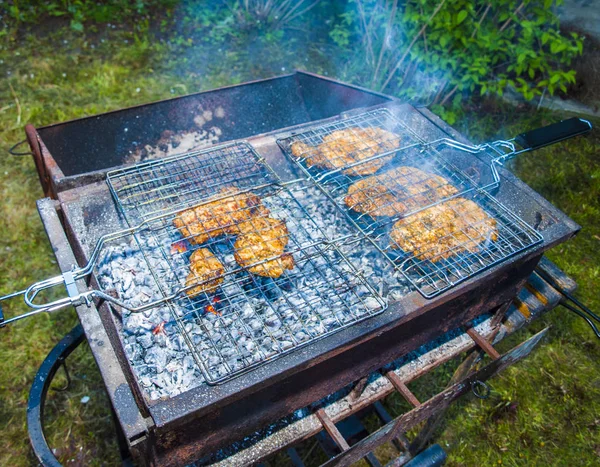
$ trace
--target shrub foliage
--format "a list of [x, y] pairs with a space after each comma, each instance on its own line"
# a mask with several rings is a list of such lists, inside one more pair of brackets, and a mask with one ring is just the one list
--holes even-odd
[[[497, 0], [493, 2], [481, 0], [410, 0], [403, 2], [396, 0], [349, 0], [347, 10], [340, 15], [330, 34], [333, 41], [346, 52], [345, 74], [379, 89], [403, 95], [427, 95], [430, 103], [437, 104], [458, 103], [464, 95], [473, 93], [502, 95], [509, 85], [528, 100], [547, 92], [553, 94], [558, 90], [565, 92], [567, 84], [575, 82], [575, 72], [568, 69], [572, 59], [582, 52], [582, 39], [575, 33], [567, 35], [561, 33], [554, 9], [561, 2], [550, 0]], [[357, 43], [361, 46], [361, 54], [357, 54]]]

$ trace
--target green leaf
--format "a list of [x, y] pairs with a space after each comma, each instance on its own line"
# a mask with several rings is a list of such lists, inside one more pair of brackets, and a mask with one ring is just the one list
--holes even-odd
[[71, 20], [70, 25], [71, 29], [72, 29], [78, 32], [82, 32], [84, 31], [84, 27], [82, 23], [76, 20]]
[[458, 25], [462, 23], [467, 17], [468, 16], [468, 12], [465, 10], [461, 10], [458, 14], [456, 20], [456, 24]]

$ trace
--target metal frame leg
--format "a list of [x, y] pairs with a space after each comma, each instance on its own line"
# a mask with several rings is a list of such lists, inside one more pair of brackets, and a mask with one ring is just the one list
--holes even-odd
[[[62, 392], [68, 388], [71, 380], [66, 366], [66, 358], [86, 339], [82, 326], [79, 324], [72, 329], [51, 351], [47, 356], [38, 370], [31, 387], [29, 394], [27, 412], [27, 423], [30, 442], [34, 452], [41, 465], [45, 467], [61, 467], [60, 463], [56, 458], [48, 444], [43, 431], [44, 409], [47, 393], [57, 372], [62, 366], [66, 373], [68, 382], [65, 387], [55, 389]], [[113, 413], [113, 417], [117, 431], [117, 439], [122, 460], [124, 466], [131, 466], [131, 456], [128, 450], [127, 443]]]
[[57, 467], [61, 466], [48, 445], [44, 435], [43, 428], [44, 405], [49, 387], [58, 369], [63, 365], [65, 360], [84, 340], [85, 336], [81, 325], [77, 325], [57, 344], [47, 356], [40, 367], [35, 377], [29, 393], [27, 412], [27, 421], [29, 438], [34, 452], [41, 465], [51, 467]]

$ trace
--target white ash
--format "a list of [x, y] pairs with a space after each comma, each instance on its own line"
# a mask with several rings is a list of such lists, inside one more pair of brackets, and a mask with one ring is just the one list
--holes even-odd
[[[122, 309], [122, 326], [120, 330], [125, 352], [141, 386], [150, 400], [172, 397], [203, 383], [204, 379], [167, 306], [158, 306], [139, 313], [133, 313], [126, 309]], [[97, 275], [102, 289], [116, 291], [120, 300], [132, 306], [140, 306], [160, 298], [161, 294], [144, 258], [135, 241], [130, 244], [112, 245], [104, 248], [98, 263]]]
[[154, 144], [147, 144], [143, 146], [138, 146], [125, 157], [124, 163], [129, 164], [142, 162], [148, 160], [153, 160], [205, 148], [219, 142], [223, 131], [219, 125], [219, 121], [225, 117], [225, 111], [220, 105], [213, 110], [203, 109], [200, 105], [197, 109], [197, 113], [193, 120], [195, 127], [189, 130], [176, 132], [168, 130], [163, 132], [160, 139]]
[[[293, 193], [313, 220], [308, 217], [286, 192], [262, 199], [273, 216], [285, 220], [291, 237], [287, 249], [292, 252], [297, 266], [278, 279], [261, 278], [240, 269], [233, 256], [232, 238], [223, 237], [205, 244], [222, 262], [226, 271], [240, 271], [226, 275], [216, 294], [190, 299], [184, 295], [169, 306], [160, 306], [138, 313], [123, 310], [122, 338], [128, 358], [149, 398], [154, 399], [174, 396], [206, 382], [196, 360], [200, 361], [207, 376], [214, 382], [371, 315], [380, 308], [381, 302], [359, 279], [334, 248], [306, 246], [321, 240], [351, 235], [353, 231], [344, 215], [315, 187], [301, 187]], [[177, 291], [184, 285], [189, 267], [187, 254], [171, 254], [172, 243], [182, 240], [180, 234], [169, 225], [157, 233], [141, 232], [137, 239], [144, 245], [145, 259], [136, 244], [107, 247], [99, 262], [98, 275], [102, 288], [115, 290], [122, 301], [136, 307]], [[408, 290], [407, 285], [390, 264], [369, 242], [360, 242], [341, 249], [377, 293], [386, 299], [402, 297]], [[209, 307], [215, 307], [221, 316], [206, 311]], [[149, 269], [149, 264], [160, 282], [156, 283]], [[188, 346], [184, 333], [194, 347], [193, 353]], [[163, 322], [165, 329], [156, 331]]]

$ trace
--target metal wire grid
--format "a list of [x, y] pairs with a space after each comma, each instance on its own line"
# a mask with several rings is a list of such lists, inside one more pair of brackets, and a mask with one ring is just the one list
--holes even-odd
[[[389, 259], [394, 262], [407, 278], [424, 297], [431, 298], [482, 271], [542, 241], [541, 235], [483, 191], [493, 186], [489, 183], [477, 184], [481, 176], [480, 165], [471, 167], [469, 174], [461, 170], [392, 116], [386, 108], [352, 117], [335, 123], [312, 128], [301, 134], [278, 140], [279, 145], [339, 208], [343, 210], [358, 230], [365, 236]], [[432, 249], [445, 244], [449, 246], [440, 250], [433, 262], [429, 257], [431, 253], [410, 254], [390, 240], [392, 226], [400, 219], [419, 219], [418, 213], [453, 201], [460, 204], [469, 199], [481, 206], [497, 223], [497, 239], [486, 241], [468, 237], [474, 231], [464, 228], [454, 232], [454, 237], [465, 238], [462, 242], [458, 239], [448, 240], [449, 235], [433, 235], [438, 229], [430, 224], [420, 222], [420, 236], [431, 236]], [[310, 163], [306, 157], [298, 157], [292, 153], [292, 144], [298, 140], [314, 147], [323, 142], [325, 136], [341, 128], [365, 128], [369, 125], [386, 129], [401, 137], [395, 151], [381, 152], [368, 159], [330, 170]], [[379, 158], [385, 158], [385, 164], [362, 171], [360, 164], [368, 164]], [[455, 213], [459, 223], [465, 225], [465, 213]], [[452, 231], [452, 225], [448, 224], [438, 230]], [[358, 172], [370, 172], [365, 176], [359, 177]]]
[[[543, 237], [538, 232], [512, 213], [490, 195], [480, 191], [444, 202], [417, 214], [398, 221], [390, 230], [390, 235], [380, 235], [377, 242], [384, 245], [384, 251], [398, 264], [399, 268], [411, 283], [427, 298], [433, 297], [487, 269], [543, 241]], [[420, 241], [417, 231], [432, 238], [430, 245]], [[413, 249], [413, 254], [403, 251], [403, 247], [408, 250]], [[404, 227], [400, 235], [400, 226]], [[479, 208], [474, 208], [473, 203]]]
[[[262, 184], [251, 190], [247, 187], [255, 180], [262, 182], [277, 177], [268, 170], [257, 170], [247, 158], [264, 165], [249, 145], [241, 144], [241, 148], [227, 146], [227, 154], [243, 154], [240, 161], [250, 174], [243, 182], [249, 185], [234, 185], [260, 200], [260, 209], [251, 212], [247, 206], [233, 206], [231, 212], [219, 214], [225, 216], [243, 213], [242, 218], [251, 217], [244, 227], [252, 235], [269, 235], [268, 242], [281, 241], [281, 233], [269, 234], [260, 220], [266, 218], [284, 220], [288, 232], [284, 255], [292, 257], [295, 264], [278, 277], [260, 277], [260, 266], [269, 268], [278, 265], [276, 255], [240, 266], [234, 254], [241, 233], [230, 235], [212, 226], [185, 238], [173, 222], [182, 211], [148, 220], [136, 238], [163, 296], [168, 296], [179, 290], [191, 290], [198, 286], [207, 289], [191, 296], [185, 293], [169, 305], [174, 318], [209, 384], [220, 383], [281, 356], [292, 350], [382, 312], [386, 306], [385, 302], [339, 250], [335, 241], [327, 239], [316, 221], [309, 215], [290, 189], [276, 184]], [[147, 216], [179, 206], [190, 207], [193, 193], [217, 193], [221, 200], [232, 196], [222, 193], [223, 185], [214, 167], [224, 167], [229, 171], [225, 178], [238, 182], [231, 164], [212, 165], [211, 150], [156, 163], [152, 163], [111, 174], [109, 183], [119, 205], [126, 216]], [[207, 251], [224, 267], [215, 287], [208, 286], [215, 278], [198, 277], [190, 283], [187, 279], [190, 272], [190, 256], [201, 247]], [[206, 178], [195, 176], [191, 181], [185, 176], [187, 167], [201, 167]], [[205, 234], [201, 245], [195, 244], [199, 234]], [[204, 201], [201, 205], [209, 205], [212, 201]]]
[[242, 190], [254, 187], [278, 182], [276, 177], [267, 167], [247, 143], [233, 143], [209, 149], [189, 153], [112, 171], [107, 174], [107, 181], [117, 203], [131, 224], [196, 204], [200, 200], [219, 194], [222, 188]]
[[[261, 196], [273, 219], [285, 219], [289, 233], [285, 254], [294, 258], [294, 267], [273, 278], [248, 273], [248, 268], [259, 267], [269, 259], [250, 264], [242, 269], [234, 256], [236, 237], [228, 235], [212, 238], [199, 247], [210, 251], [224, 267], [223, 281], [216, 289], [203, 291], [194, 296], [182, 295], [174, 305], [174, 315], [200, 366], [207, 381], [212, 384], [219, 383], [283, 355], [292, 350], [382, 312], [386, 304], [348, 261], [335, 244], [327, 241], [314, 221], [306, 216], [304, 209], [289, 190], [283, 189], [277, 193]], [[149, 227], [157, 243], [161, 258], [149, 259], [156, 269], [161, 259], [168, 272], [157, 276], [166, 294], [182, 288], [191, 289], [211, 281], [200, 277], [192, 283], [185, 282], [190, 270], [190, 257], [198, 247], [182, 246], [182, 237], [176, 234], [169, 218]]]
[[[385, 109], [380, 109], [329, 124], [309, 129], [302, 133], [276, 141], [282, 149], [312, 179], [321, 186], [336, 204], [351, 215], [357, 226], [366, 236], [402, 217], [410, 215], [444, 200], [478, 189], [478, 178], [485, 177], [480, 165], [469, 167], [468, 172], [461, 170]], [[367, 147], [359, 155], [351, 156], [356, 162], [333, 169], [316, 165], [310, 161], [320, 157], [318, 147], [327, 138], [334, 143], [335, 154], [354, 147]], [[356, 129], [364, 130], [370, 128], [382, 128], [393, 134], [381, 137], [365, 138], [365, 134], [351, 133]], [[293, 145], [299, 141], [307, 146], [306, 153], [299, 157], [293, 153]], [[379, 148], [374, 155], [365, 160], [360, 160], [362, 155], [375, 151], [374, 146], [381, 139], [386, 150]], [[336, 142], [348, 138], [350, 133], [353, 143], [335, 146]], [[339, 130], [347, 131], [340, 135]]]

